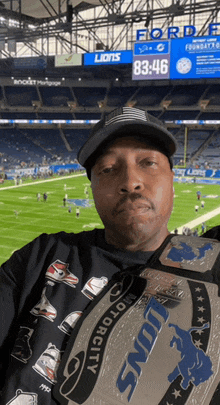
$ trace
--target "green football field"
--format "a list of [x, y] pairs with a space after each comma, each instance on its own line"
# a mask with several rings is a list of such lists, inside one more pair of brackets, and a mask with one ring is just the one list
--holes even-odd
[[[0, 210], [1, 214], [0, 219], [1, 230], [0, 243], [0, 263], [3, 263], [11, 254], [15, 250], [23, 246], [42, 233], [52, 233], [61, 231], [72, 232], [80, 232], [84, 230], [90, 230], [95, 227], [102, 228], [103, 226], [94, 206], [90, 187], [88, 187], [89, 193], [89, 201], [92, 207], [86, 208], [80, 208], [80, 216], [77, 220], [75, 212], [77, 206], [67, 203], [66, 207], [63, 206], [63, 199], [66, 193], [69, 199], [85, 199], [84, 188], [90, 184], [86, 176], [78, 175], [62, 178], [58, 177], [53, 179], [40, 182], [27, 180], [21, 186], [14, 187], [14, 181], [6, 181], [0, 188]], [[171, 231], [176, 227], [180, 227], [197, 218], [212, 211], [220, 206], [220, 185], [215, 185], [185, 184], [174, 183], [175, 187], [175, 196], [174, 209], [169, 222], [169, 230]], [[197, 203], [196, 191], [200, 190], [202, 195], [201, 199], [205, 201], [205, 205], [204, 209], [200, 208], [196, 214], [194, 207]], [[214, 226], [220, 223], [220, 214], [206, 221], [207, 228]], [[37, 202], [37, 193], [43, 194], [45, 191], [48, 195], [48, 199], [45, 203], [42, 198]], [[67, 212], [70, 205], [72, 208], [72, 212]], [[198, 225], [199, 232], [201, 232], [201, 225]]]

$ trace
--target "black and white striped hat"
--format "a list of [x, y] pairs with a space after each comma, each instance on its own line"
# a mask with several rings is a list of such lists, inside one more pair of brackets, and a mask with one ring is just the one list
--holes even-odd
[[167, 156], [170, 162], [172, 168], [172, 156], [176, 150], [176, 141], [172, 134], [167, 130], [162, 122], [155, 117], [147, 113], [147, 111], [130, 107], [121, 107], [114, 110], [103, 118], [94, 126], [90, 136], [78, 153], [78, 160], [81, 165], [86, 168], [89, 179], [90, 177], [90, 171], [96, 160], [103, 152], [107, 144], [117, 138], [124, 136], [130, 136], [140, 138], [148, 144], [154, 146]]

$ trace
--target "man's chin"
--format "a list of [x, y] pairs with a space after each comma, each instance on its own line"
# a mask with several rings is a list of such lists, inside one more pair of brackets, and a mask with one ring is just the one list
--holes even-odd
[[[128, 223], [126, 223], [113, 227], [110, 231], [106, 231], [106, 235], [108, 239], [107, 242], [113, 244], [117, 243], [118, 247], [120, 245], [128, 246], [129, 245], [137, 245], [145, 243], [151, 238], [151, 233], [149, 227], [144, 223], [137, 221]], [[116, 242], [114, 243], [111, 242]]]

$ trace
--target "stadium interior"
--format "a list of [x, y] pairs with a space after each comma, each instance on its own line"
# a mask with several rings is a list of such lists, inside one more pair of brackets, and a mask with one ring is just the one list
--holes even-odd
[[[55, 61], [56, 53], [66, 54], [91, 52], [86, 45], [88, 35], [92, 38], [93, 46], [92, 51], [114, 51], [118, 49], [131, 49], [135, 40], [135, 28], [158, 26], [162, 28], [178, 24], [199, 24], [199, 35], [204, 35], [207, 25], [218, 20], [219, 2], [207, 1], [185, 1], [166, 0], [163, 4], [158, 0], [143, 2], [137, 6], [135, 1], [106, 2], [92, 0], [87, 2], [65, 1], [35, 1], [33, 5], [28, 1], [14, 0], [10, 2], [2, 0], [0, 4], [0, 109], [1, 162], [3, 170], [21, 165], [36, 165], [54, 162], [75, 162], [77, 151], [87, 137], [92, 125], [90, 121], [99, 120], [103, 114], [121, 106], [133, 106], [145, 109], [163, 121], [177, 139], [178, 147], [174, 161], [175, 165], [202, 168], [219, 168], [220, 141], [218, 120], [220, 108], [220, 82], [218, 78], [187, 80], [132, 80], [132, 63], [91, 66], [67, 66], [57, 67]], [[43, 58], [44, 64], [31, 66], [33, 59]], [[199, 124], [204, 120], [210, 122], [203, 125]], [[97, 27], [98, 21], [101, 28], [100, 34]], [[77, 119], [84, 122], [74, 123]]]

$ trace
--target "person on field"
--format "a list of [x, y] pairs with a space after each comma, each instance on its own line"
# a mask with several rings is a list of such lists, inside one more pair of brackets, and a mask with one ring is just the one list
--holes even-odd
[[197, 195], [197, 200], [200, 201], [201, 197], [201, 191], [198, 190], [196, 193]]
[[76, 218], [78, 219], [80, 215], [80, 210], [78, 206], [76, 209]]

